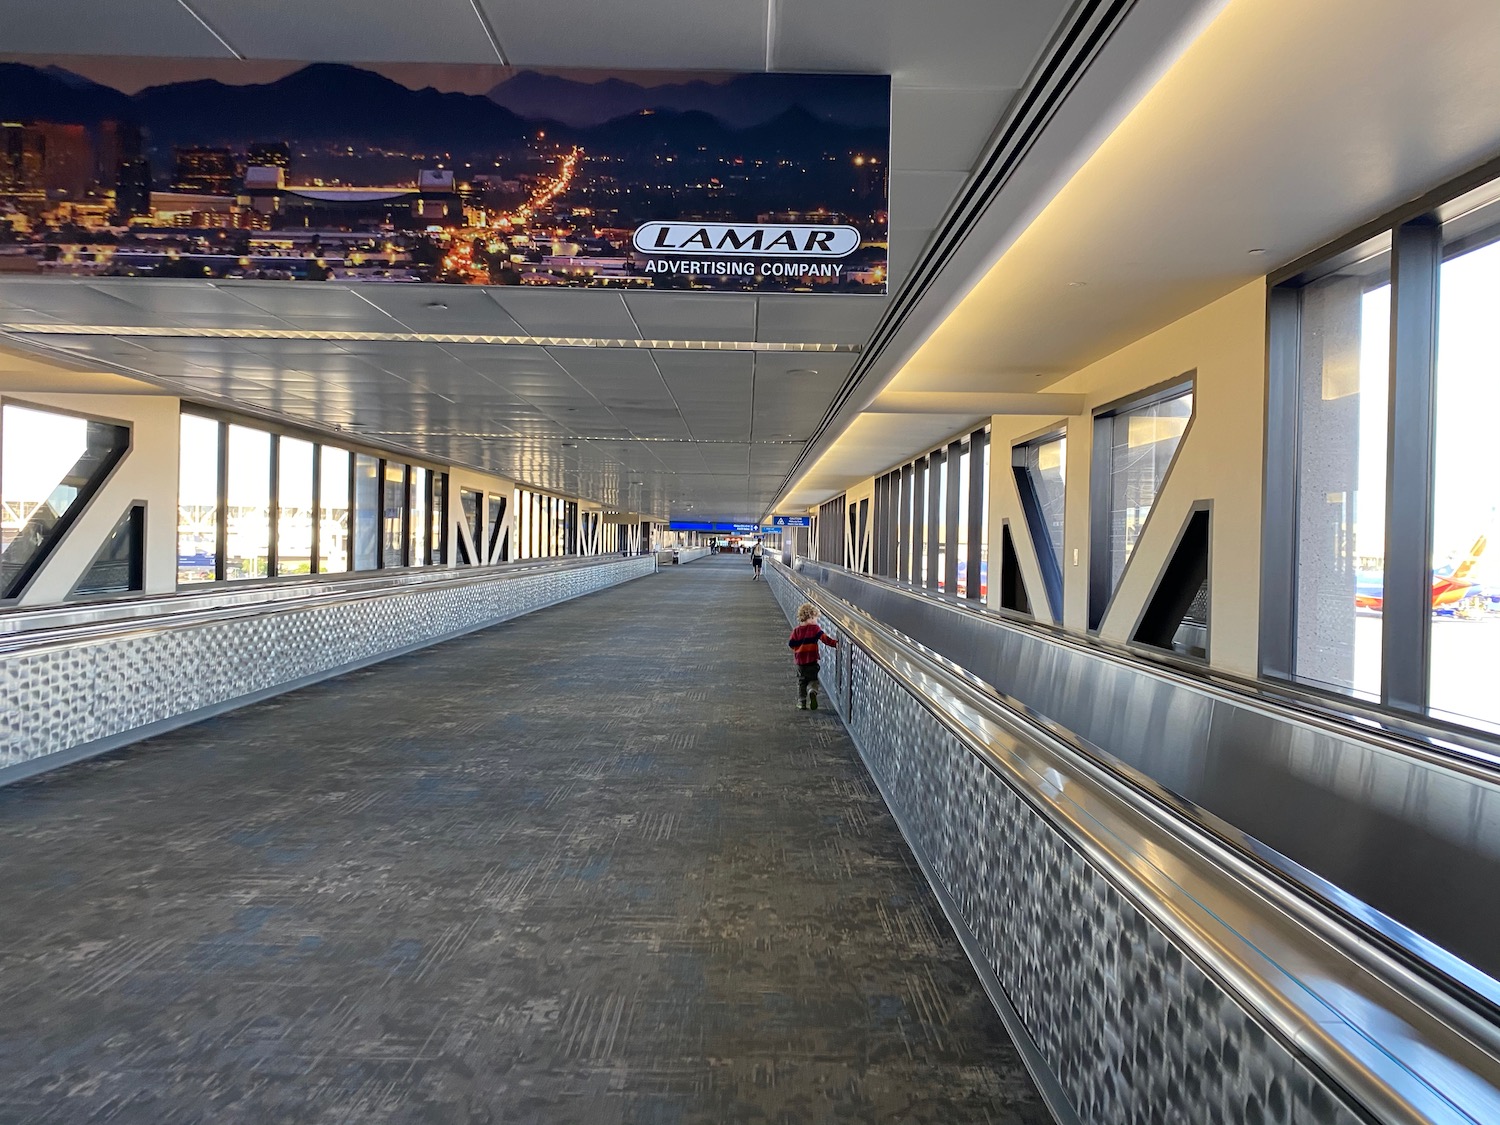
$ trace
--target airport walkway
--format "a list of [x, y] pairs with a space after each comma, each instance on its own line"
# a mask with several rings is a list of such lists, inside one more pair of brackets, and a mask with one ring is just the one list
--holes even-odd
[[1050, 1120], [835, 714], [797, 712], [784, 617], [742, 557], [707, 558], [165, 736], [0, 793], [0, 1123], [372, 1123], [660, 1125], [850, 1122], [1018, 1125]]

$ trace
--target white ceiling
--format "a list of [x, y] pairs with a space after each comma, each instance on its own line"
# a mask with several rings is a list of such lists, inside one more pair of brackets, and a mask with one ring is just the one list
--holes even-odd
[[[422, 0], [128, 0], [8, 0], [3, 50], [15, 54], [197, 57], [473, 63], [572, 68], [890, 73], [892, 77], [890, 277], [899, 287], [1067, 8], [1067, 0], [677, 0]], [[27, 347], [46, 345], [164, 382], [194, 396], [223, 399], [319, 425], [355, 428], [373, 437], [516, 476], [526, 483], [651, 512], [754, 517], [768, 506], [852, 363], [852, 354], [702, 353], [347, 341], [186, 339], [160, 336], [14, 338]], [[503, 291], [409, 288], [143, 282], [0, 282], [0, 308], [7, 323], [398, 332], [860, 344], [868, 336], [887, 298]]]
[[[1500, 154], [1500, 4], [1455, 0], [1230, 0], [1153, 86], [1139, 89], [1112, 131], [1098, 137], [1076, 174], [1037, 196], [1041, 204], [989, 232], [989, 260], [976, 251], [945, 305], [912, 318], [913, 328], [864, 391], [865, 401], [880, 394], [939, 407], [955, 393], [1041, 392], [1059, 378], [1291, 261]], [[826, 449], [789, 495], [798, 504], [816, 503], [922, 449], [914, 447], [876, 467], [884, 431], [859, 421]], [[981, 415], [950, 418], [955, 433]]]

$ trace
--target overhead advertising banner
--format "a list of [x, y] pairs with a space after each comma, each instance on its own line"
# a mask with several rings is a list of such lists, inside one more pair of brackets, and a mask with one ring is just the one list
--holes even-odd
[[664, 76], [416, 64], [311, 64], [269, 61], [0, 56], [0, 272], [60, 275], [279, 279], [882, 294], [886, 289], [890, 82], [887, 76], [769, 74]]

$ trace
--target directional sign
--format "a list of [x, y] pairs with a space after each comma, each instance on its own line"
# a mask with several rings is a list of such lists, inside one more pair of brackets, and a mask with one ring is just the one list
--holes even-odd
[[793, 516], [777, 515], [772, 517], [774, 525], [778, 527], [805, 527], [810, 526], [810, 516]]

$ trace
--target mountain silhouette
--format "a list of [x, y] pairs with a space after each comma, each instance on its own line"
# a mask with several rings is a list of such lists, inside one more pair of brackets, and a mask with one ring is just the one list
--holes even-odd
[[106, 119], [134, 121], [137, 116], [129, 97], [113, 89], [90, 82], [60, 68], [43, 69], [19, 63], [0, 63], [0, 119], [11, 121], [43, 120], [63, 124], [93, 124]]
[[469, 152], [477, 148], [493, 151], [518, 143], [533, 127], [512, 112], [482, 96], [440, 92], [430, 87], [415, 91], [371, 71], [340, 64], [312, 64], [271, 83], [234, 86], [211, 79], [146, 88], [134, 98], [142, 121], [150, 127], [155, 144], [233, 144], [256, 138], [286, 139], [310, 143], [354, 140], [412, 150]]
[[801, 105], [817, 118], [856, 128], [885, 128], [889, 118], [889, 80], [886, 76], [761, 73], [741, 75], [719, 83], [701, 80], [647, 87], [614, 76], [597, 82], [581, 81], [527, 69], [492, 88], [488, 97], [524, 117], [548, 116], [569, 125], [586, 129], [645, 109], [706, 112], [733, 129], [742, 129], [768, 121], [794, 105]]
[[[534, 109], [521, 114], [486, 96], [410, 88], [371, 71], [343, 64], [310, 64], [271, 83], [234, 85], [208, 79], [148, 87], [131, 97], [61, 69], [0, 62], [0, 119], [87, 124], [113, 119], [141, 125], [157, 158], [166, 158], [175, 145], [220, 145], [240, 151], [254, 141], [283, 141], [322, 147], [384, 148], [391, 153], [466, 160], [518, 149], [538, 130], [559, 144], [582, 143], [590, 152], [652, 162], [666, 152], [681, 161], [716, 161], [722, 156], [806, 158], [857, 151], [881, 154], [886, 146], [887, 79], [811, 75], [748, 75], [721, 83], [699, 81], [649, 88], [615, 78], [592, 84], [525, 71], [498, 87], [544, 102], [559, 116], [585, 117], [610, 108], [609, 116], [587, 126], [566, 125]], [[840, 97], [862, 108], [851, 116], [879, 119], [860, 126], [822, 113]], [[619, 111], [621, 105], [665, 99], [692, 104], [684, 108], [646, 106]]]

